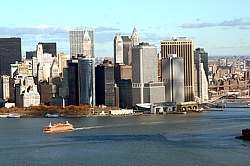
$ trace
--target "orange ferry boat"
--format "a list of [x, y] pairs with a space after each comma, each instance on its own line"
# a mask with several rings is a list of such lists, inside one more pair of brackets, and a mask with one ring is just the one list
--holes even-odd
[[60, 123], [54, 124], [52, 126], [51, 121], [49, 125], [44, 128], [43, 132], [46, 133], [61, 132], [72, 131], [74, 130], [74, 126], [67, 121], [66, 122], [65, 124]]

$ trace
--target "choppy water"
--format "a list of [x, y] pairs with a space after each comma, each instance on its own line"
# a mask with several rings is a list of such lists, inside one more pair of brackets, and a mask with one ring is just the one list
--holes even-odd
[[[165, 115], [136, 116], [120, 117], [95, 117], [73, 118], [58, 118], [54, 119], [42, 118], [0, 119], [0, 165], [78, 165], [181, 165], [250, 165], [250, 141], [245, 141], [234, 138], [241, 135], [241, 128], [250, 127], [250, 108], [241, 109], [233, 108], [228, 108], [223, 111], [215, 111], [199, 113], [192, 113], [184, 115], [177, 114]], [[49, 123], [64, 122], [67, 120], [76, 127], [75, 131], [71, 132], [52, 134], [43, 134], [43, 127]]]

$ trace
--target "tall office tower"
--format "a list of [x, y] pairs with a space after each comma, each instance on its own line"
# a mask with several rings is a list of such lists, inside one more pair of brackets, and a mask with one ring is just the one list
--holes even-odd
[[81, 57], [79, 58], [78, 59], [79, 66], [78, 71], [78, 73], [80, 88], [79, 87], [80, 93], [79, 91], [80, 99], [80, 104], [88, 104], [92, 106], [95, 106], [96, 104], [95, 99], [96, 101], [95, 90], [95, 62], [94, 58], [85, 57]]
[[52, 57], [56, 57], [57, 55], [57, 53], [56, 42], [39, 42], [38, 45], [41, 44], [43, 48], [43, 53], [47, 53], [52, 54]]
[[200, 61], [200, 63], [203, 63], [204, 68], [207, 79], [208, 79], [208, 71], [209, 73], [208, 64], [208, 52], [205, 52], [204, 48], [196, 48], [194, 52], [194, 62], [196, 65], [196, 62]]
[[194, 82], [195, 86], [194, 92], [196, 99], [196, 101], [200, 102], [204, 102], [204, 101], [208, 100], [208, 76], [206, 74], [205, 68], [203, 63], [202, 60], [202, 55], [200, 54], [196, 54], [195, 59], [195, 77]]
[[10, 64], [16, 63], [14, 62], [16, 61], [21, 61], [21, 38], [0, 38], [0, 75], [10, 75]]
[[111, 64], [109, 63], [105, 64], [105, 63], [95, 67], [95, 79], [96, 85], [95, 83], [96, 97], [96, 103], [97, 107], [98, 105], [115, 106], [115, 101], [114, 82], [114, 66]]
[[114, 64], [121, 64], [125, 63], [123, 61], [123, 42], [122, 37], [118, 34], [117, 33], [114, 39]]
[[[92, 30], [72, 30], [74, 31], [69, 31], [70, 43], [70, 55], [71, 59], [73, 57], [82, 56], [87, 52], [85, 51], [89, 52], [89, 48], [88, 37], [90, 38], [91, 42], [91, 56], [93, 59], [94, 55], [94, 31]], [[87, 49], [87, 50], [84, 49], [88, 48]]]
[[72, 59], [67, 61], [68, 65], [68, 73], [67, 71], [68, 78], [64, 78], [68, 80], [68, 89], [69, 95], [65, 98], [67, 98], [67, 105], [73, 105], [88, 104], [94, 106], [95, 106], [95, 63], [94, 58], [84, 57], [80, 57], [77, 59]]
[[124, 79], [118, 82], [119, 92], [119, 104], [120, 108], [132, 108], [133, 104], [132, 106], [132, 86], [131, 79]]
[[165, 98], [167, 102], [184, 102], [184, 62], [182, 57], [177, 57], [176, 53], [172, 55], [168, 55], [168, 57], [164, 59], [162, 59], [162, 80], [164, 84], [165, 88]]
[[[67, 71], [68, 79], [67, 77], [68, 83], [68, 92], [67, 101], [67, 105], [78, 105], [80, 104], [79, 95], [79, 86], [78, 69], [78, 61], [77, 59], [67, 60], [68, 66], [68, 73]], [[67, 90], [67, 87], [66, 88]]]
[[130, 38], [128, 37], [130, 36], [121, 36], [121, 37], [123, 41], [123, 63], [126, 65], [131, 65], [132, 61], [132, 42]]
[[157, 47], [153, 45], [149, 45], [149, 43], [141, 43], [137, 46], [132, 47], [132, 86], [133, 102], [133, 106], [137, 105], [136, 104], [164, 102], [165, 100], [165, 87], [164, 87], [162, 82], [158, 82], [158, 64], [157, 51]]
[[184, 61], [184, 89], [185, 101], [194, 101], [194, 56], [193, 41], [191, 40], [187, 40], [186, 37], [177, 37], [179, 38], [169, 40], [165, 40], [161, 41], [161, 55], [163, 59], [168, 57], [167, 56], [170, 54], [177, 54], [177, 57], [183, 57]]
[[67, 54], [63, 53], [59, 53], [58, 56], [58, 60], [59, 70], [59, 74], [60, 72], [63, 77], [63, 72], [64, 70], [62, 69], [67, 67], [67, 60], [71, 59], [69, 58], [71, 57]]
[[138, 34], [137, 35], [137, 31], [135, 27], [134, 28], [131, 36], [132, 46], [134, 46], [139, 45], [140, 41], [140, 38]]

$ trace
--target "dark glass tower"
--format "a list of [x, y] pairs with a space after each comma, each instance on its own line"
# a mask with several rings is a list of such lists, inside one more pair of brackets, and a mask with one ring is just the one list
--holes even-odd
[[10, 75], [10, 64], [14, 64], [16, 60], [17, 61], [21, 62], [21, 38], [0, 38], [0, 75]]
[[200, 64], [198, 63], [203, 63], [203, 65], [207, 79], [208, 81], [208, 52], [205, 52], [204, 48], [196, 48], [194, 52], [194, 62], [196, 66]]
[[79, 105], [80, 101], [79, 94], [79, 88], [78, 71], [78, 60], [77, 60], [73, 59], [75, 60], [70, 60], [66, 61], [68, 62], [68, 77], [69, 93], [67, 105]]
[[113, 65], [106, 65], [108, 66], [102, 65], [98, 65], [95, 69], [96, 90], [96, 105], [101, 105], [103, 104], [107, 106], [115, 106], [115, 102], [114, 83], [114, 69]]
[[53, 57], [56, 57], [57, 55], [57, 53], [56, 42], [40, 42], [37, 44], [41, 44], [43, 48], [43, 53], [47, 53], [52, 54]]

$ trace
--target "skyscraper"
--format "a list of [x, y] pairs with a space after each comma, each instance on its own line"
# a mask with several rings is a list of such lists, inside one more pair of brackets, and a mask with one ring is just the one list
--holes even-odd
[[121, 64], [125, 63], [123, 61], [123, 42], [122, 37], [118, 34], [117, 33], [114, 39], [114, 64]]
[[79, 85], [80, 104], [88, 104], [92, 106], [95, 106], [96, 104], [95, 99], [96, 101], [95, 92], [95, 62], [94, 58], [84, 57], [79, 57], [78, 60], [79, 65], [78, 68]]
[[126, 65], [131, 65], [132, 61], [132, 42], [130, 38], [128, 37], [130, 36], [121, 36], [123, 41], [123, 63]]
[[165, 97], [167, 102], [184, 102], [184, 67], [183, 58], [181, 57], [176, 57], [176, 55], [174, 53], [173, 55], [169, 55], [168, 58], [162, 59], [162, 80], [164, 84], [165, 88]]
[[194, 61], [196, 65], [196, 62], [201, 63], [199, 62], [203, 63], [203, 65], [207, 79], [208, 79], [208, 52], [205, 52], [204, 48], [196, 48], [194, 52]]
[[164, 87], [162, 82], [158, 82], [158, 64], [157, 51], [157, 47], [153, 45], [149, 45], [149, 43], [141, 43], [137, 46], [132, 47], [132, 88], [133, 102], [133, 106], [137, 105], [136, 104], [164, 102], [165, 100], [165, 87]]
[[115, 106], [115, 101], [114, 82], [114, 66], [110, 63], [105, 63], [95, 67], [95, 78], [96, 86], [95, 84], [96, 96], [96, 105], [103, 105], [101, 104], [108, 106]]
[[85, 56], [86, 52], [87, 52], [92, 55], [89, 57], [94, 57], [94, 31], [92, 30], [72, 30], [74, 31], [69, 31], [70, 43], [70, 55], [71, 59], [73, 57], [81, 56]]
[[134, 28], [131, 36], [132, 46], [134, 46], [139, 45], [140, 41], [140, 38], [138, 34], [137, 35], [137, 31], [135, 27]]
[[177, 54], [177, 57], [183, 57], [184, 61], [184, 89], [185, 101], [194, 101], [194, 50], [193, 41], [191, 40], [187, 40], [186, 37], [177, 37], [179, 38], [174, 38], [170, 40], [165, 40], [161, 41], [161, 54], [162, 58], [168, 58], [166, 57], [170, 54]]
[[16, 60], [17, 61], [21, 61], [21, 38], [0, 38], [0, 75], [10, 75], [10, 64], [14, 64]]

